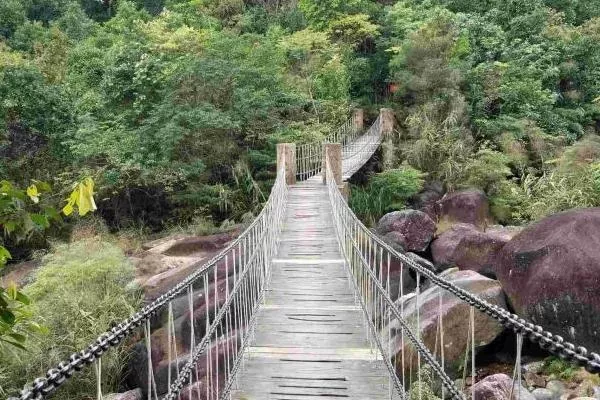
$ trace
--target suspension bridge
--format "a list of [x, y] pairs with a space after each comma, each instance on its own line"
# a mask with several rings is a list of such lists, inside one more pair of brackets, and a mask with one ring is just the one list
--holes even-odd
[[[362, 113], [358, 112], [323, 143], [277, 145], [277, 177], [269, 198], [260, 214], [236, 240], [180, 283], [132, 316], [101, 335], [96, 341], [35, 380], [12, 399], [42, 399], [60, 391], [60, 387], [67, 383], [77, 384], [79, 370], [94, 368], [98, 389], [89, 396], [103, 399], [102, 356], [118, 346], [129, 346], [133, 338], [142, 338], [146, 350], [144, 395], [147, 399], [242, 400], [343, 399], [424, 399], [422, 385], [426, 384], [438, 399], [464, 399], [475, 396], [456, 387], [448, 372], [444, 352], [444, 321], [443, 296], [455, 296], [470, 307], [470, 319], [464, 322], [470, 375], [475, 380], [476, 312], [516, 332], [517, 342], [514, 381], [520, 391], [520, 351], [524, 340], [532, 341], [548, 351], [585, 368], [591, 373], [600, 373], [600, 355], [593, 353], [478, 297], [435, 274], [428, 262], [413, 254], [399, 252], [380, 239], [359, 221], [347, 204], [347, 180], [367, 162], [393, 130], [393, 115], [386, 109], [365, 133]], [[420, 295], [425, 282], [441, 289], [435, 346], [428, 348], [420, 336]], [[409, 269], [416, 278], [416, 289], [412, 293], [418, 316], [408, 321], [405, 316], [403, 284], [391, 280], [391, 268]], [[165, 366], [153, 361], [152, 319], [166, 315], [167, 359]], [[187, 305], [190, 323], [185, 333], [175, 328], [174, 303]], [[159, 368], [167, 373], [157, 378]], [[422, 379], [425, 368], [428, 382]]]

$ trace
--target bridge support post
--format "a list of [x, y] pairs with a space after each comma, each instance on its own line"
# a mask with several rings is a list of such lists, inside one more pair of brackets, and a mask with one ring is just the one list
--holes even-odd
[[364, 128], [364, 110], [362, 109], [354, 109], [352, 117], [353, 123], [353, 127], [356, 132], [362, 132]]
[[291, 185], [296, 184], [296, 145], [291, 143], [282, 143], [277, 145], [277, 166], [278, 170], [285, 164], [285, 168], [286, 184]]
[[350, 186], [349, 182], [343, 182], [341, 186], [340, 184], [338, 187], [342, 196], [345, 200], [347, 202], [348, 202], [350, 195]]
[[383, 138], [382, 146], [383, 156], [383, 165], [384, 169], [389, 169], [393, 168], [395, 160], [393, 137], [395, 119], [394, 114], [392, 109], [386, 108], [381, 108], [380, 111], [380, 126]]
[[339, 143], [332, 143], [330, 144], [325, 144], [323, 152], [323, 166], [322, 173], [323, 183], [326, 184], [326, 170], [325, 166], [326, 164], [327, 156], [329, 157], [330, 165], [335, 181], [338, 186], [343, 184], [342, 169], [342, 145]]

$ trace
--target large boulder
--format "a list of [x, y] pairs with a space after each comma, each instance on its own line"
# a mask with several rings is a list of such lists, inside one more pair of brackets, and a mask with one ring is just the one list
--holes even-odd
[[426, 183], [422, 191], [413, 197], [410, 202], [411, 208], [421, 211], [427, 214], [432, 220], [437, 221], [439, 214], [439, 202], [442, 198], [444, 194], [444, 188], [442, 183], [433, 181]]
[[176, 234], [151, 241], [143, 244], [142, 248], [151, 252], [169, 255], [188, 255], [202, 251], [214, 251], [224, 247], [229, 242], [235, 238], [240, 232], [239, 228], [235, 228], [228, 232], [205, 236], [192, 236], [180, 234]]
[[525, 388], [517, 383], [513, 384], [513, 379], [504, 374], [494, 374], [486, 377], [472, 386], [473, 394], [475, 399], [488, 400], [536, 400], [536, 398]]
[[[202, 237], [175, 235], [144, 244], [145, 251], [132, 258], [136, 271], [136, 282], [140, 285], [149, 301], [153, 300], [170, 289], [211, 259], [230, 243], [238, 233], [238, 230], [227, 233]], [[232, 263], [226, 267], [225, 262], [220, 262], [217, 267], [218, 277], [221, 278], [232, 273]]]
[[412, 251], [421, 252], [426, 250], [433, 237], [436, 228], [433, 220], [428, 215], [423, 212], [415, 210], [403, 210], [386, 214], [380, 220], [377, 226], [377, 233], [382, 236], [389, 236], [392, 232], [400, 235], [404, 238], [403, 245], [405, 251]]
[[458, 191], [446, 194], [440, 202], [440, 222], [444, 225], [450, 226], [455, 223], [465, 223], [474, 225], [480, 228], [484, 228], [492, 223], [492, 219], [490, 212], [489, 202], [484, 192], [480, 190], [469, 189], [469, 190]]
[[103, 399], [108, 400], [142, 400], [142, 390], [138, 388], [126, 392], [110, 394], [103, 396]]
[[398, 252], [404, 253], [408, 245], [406, 238], [401, 232], [392, 231], [383, 236], [382, 239], [388, 244], [394, 248]]
[[454, 225], [448, 230], [444, 232], [432, 243], [431, 248], [432, 258], [434, 263], [438, 270], [443, 270], [455, 266], [462, 270], [472, 270], [488, 275], [491, 271], [493, 262], [496, 255], [509, 240], [510, 235], [503, 232], [499, 229], [483, 232], [473, 225], [460, 223]]
[[[451, 374], [456, 374], [460, 364], [463, 359], [468, 337], [466, 333], [470, 312], [470, 306], [462, 300], [433, 284], [428, 284], [420, 294], [417, 308], [417, 296], [412, 294], [398, 300], [398, 308], [404, 307], [405, 319], [410, 327], [416, 327], [417, 317], [417, 309], [420, 316], [420, 338], [431, 352], [435, 351], [436, 344], [440, 343], [438, 335], [439, 331], [439, 316], [441, 311], [444, 333], [444, 342], [446, 366]], [[491, 303], [502, 307], [506, 307], [504, 295], [499, 282], [485, 277], [473, 271], [450, 270], [443, 273], [444, 279], [469, 292], [474, 294]], [[404, 366], [405, 372], [416, 369], [416, 356], [414, 348], [406, 337], [402, 346], [401, 326], [395, 319], [391, 324], [390, 329], [392, 337], [384, 339], [390, 340], [393, 351], [397, 354], [397, 362], [396, 367], [398, 371], [402, 370], [402, 353], [405, 352], [405, 360], [413, 360], [413, 366], [406, 362]], [[483, 313], [476, 311], [474, 316], [476, 331], [476, 346], [480, 348], [492, 342], [503, 331], [503, 327], [495, 320]], [[440, 294], [442, 298], [442, 306], [440, 311]], [[388, 331], [387, 326], [383, 331], [385, 336]]]
[[517, 313], [554, 333], [562, 335], [566, 339], [591, 349], [600, 349], [600, 208], [577, 210], [556, 214], [531, 225], [504, 246], [496, 259], [494, 266], [497, 276]]

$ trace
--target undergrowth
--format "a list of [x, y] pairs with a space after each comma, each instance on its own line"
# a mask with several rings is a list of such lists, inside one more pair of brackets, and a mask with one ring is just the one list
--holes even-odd
[[[0, 349], [0, 394], [4, 396], [15, 393], [31, 378], [45, 375], [46, 371], [73, 353], [85, 348], [99, 335], [134, 312], [140, 305], [141, 295], [131, 283], [134, 278], [134, 269], [117, 245], [105, 242], [97, 237], [59, 246], [44, 258], [42, 267], [37, 271], [33, 283], [25, 287], [24, 291], [32, 300], [31, 313], [34, 320], [43, 326], [45, 331], [29, 338], [26, 351], [11, 349]], [[118, 381], [127, 356], [122, 348], [115, 348], [107, 352], [102, 359], [104, 392], [108, 393], [118, 388]], [[58, 399], [88, 398], [94, 395], [96, 383], [93, 368], [88, 368], [79, 374], [75, 384], [66, 383], [53, 398]]]

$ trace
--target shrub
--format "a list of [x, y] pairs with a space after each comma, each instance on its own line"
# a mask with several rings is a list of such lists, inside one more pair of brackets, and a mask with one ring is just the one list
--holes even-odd
[[476, 156], [467, 162], [465, 168], [465, 178], [462, 183], [458, 183], [457, 186], [470, 187], [476, 187], [488, 192], [511, 175], [511, 171], [508, 166], [510, 159], [505, 154], [495, 151], [487, 149], [483, 149], [478, 152]]
[[424, 182], [424, 174], [420, 171], [409, 166], [403, 166], [399, 168], [386, 171], [375, 175], [371, 180], [370, 184], [365, 188], [353, 187], [351, 191], [350, 206], [359, 217], [369, 225], [373, 224], [384, 214], [390, 211], [402, 209], [405, 207], [405, 203], [422, 189]]
[[[31, 298], [33, 319], [44, 326], [47, 332], [31, 337], [27, 344], [27, 351], [3, 352], [0, 356], [0, 391], [9, 394], [19, 390], [28, 378], [44, 375], [47, 370], [66, 358], [72, 353], [86, 347], [99, 335], [135, 311], [140, 303], [140, 297], [130, 284], [134, 277], [134, 269], [117, 246], [93, 238], [66, 245], [60, 245], [44, 259], [43, 265], [38, 271], [32, 284], [24, 288], [24, 292]], [[117, 390], [125, 356], [123, 348], [116, 348], [106, 353], [102, 359], [103, 375], [103, 388], [105, 392]], [[67, 383], [54, 395], [55, 399], [87, 398], [95, 393], [95, 375], [91, 367], [79, 375], [76, 384]]]
[[403, 207], [405, 202], [421, 190], [424, 183], [424, 174], [418, 170], [408, 166], [403, 167], [386, 171], [378, 174], [373, 177], [371, 185], [373, 190], [377, 193], [386, 208], [399, 208]]

